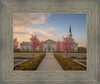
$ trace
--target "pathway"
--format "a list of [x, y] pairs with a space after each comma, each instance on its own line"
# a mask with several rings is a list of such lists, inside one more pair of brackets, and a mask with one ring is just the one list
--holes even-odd
[[63, 70], [59, 63], [58, 63], [56, 59], [53, 55], [52, 53], [46, 53], [46, 55], [39, 66], [37, 70]]

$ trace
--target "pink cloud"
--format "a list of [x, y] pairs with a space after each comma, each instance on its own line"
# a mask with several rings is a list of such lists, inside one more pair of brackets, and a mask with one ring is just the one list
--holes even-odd
[[37, 24], [43, 24], [47, 21], [45, 20], [51, 15], [49, 14], [45, 14], [31, 13], [15, 13], [13, 16], [14, 22], [13, 20], [14, 26], [14, 27], [17, 26], [21, 26], [19, 27], [24, 26], [28, 25], [28, 23]]
[[52, 40], [53, 40], [57, 41], [58, 39], [59, 38], [55, 35], [54, 30], [55, 32], [55, 28], [50, 27], [48, 28], [39, 29], [37, 28], [22, 28], [20, 32], [19, 30], [14, 31], [14, 37], [13, 38], [21, 39], [20, 40], [20, 42], [25, 41], [30, 41], [31, 34], [32, 35], [37, 35], [39, 39], [44, 41], [45, 40], [52, 38]]
[[78, 41], [80, 40], [76, 41], [78, 43], [78, 47], [86, 47], [87, 46], [86, 41], [82, 40]]
[[14, 14], [13, 20], [14, 18], [13, 23], [14, 30], [13, 28], [14, 35], [13, 38], [17, 38], [20, 44], [22, 41], [30, 41], [31, 35], [37, 35], [40, 40], [46, 40], [50, 38], [52, 38], [52, 40], [58, 40], [58, 39], [54, 32], [55, 30], [56, 29], [52, 27], [48, 27], [47, 29], [48, 24], [46, 27], [47, 28], [29, 28], [27, 25], [30, 23], [40, 25], [38, 24], [43, 24], [47, 21], [45, 20], [51, 15], [49, 14], [44, 14], [30, 13], [18, 13]]

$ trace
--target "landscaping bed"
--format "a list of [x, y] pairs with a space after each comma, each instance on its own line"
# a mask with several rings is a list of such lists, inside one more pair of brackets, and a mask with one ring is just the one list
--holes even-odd
[[86, 60], [86, 57], [79, 58], [79, 57], [71, 56], [73, 57], [69, 57], [72, 59], [81, 60]]
[[86, 67], [83, 66], [75, 62], [68, 58], [61, 56], [63, 55], [58, 54], [54, 54], [55, 57], [61, 66], [62, 66], [63, 70], [86, 70]]
[[14, 59], [28, 59], [28, 57], [14, 57]]
[[45, 56], [45, 54], [41, 54], [41, 55], [31, 58], [29, 60], [22, 63], [14, 67], [14, 70], [36, 70], [40, 64], [42, 60]]

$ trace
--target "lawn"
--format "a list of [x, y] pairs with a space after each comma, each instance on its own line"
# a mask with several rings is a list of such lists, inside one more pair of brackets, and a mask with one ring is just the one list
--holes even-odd
[[14, 59], [29, 59], [26, 57], [14, 57]]
[[75, 62], [68, 58], [61, 56], [63, 55], [58, 54], [54, 54], [55, 57], [61, 66], [62, 66], [63, 70], [86, 70], [86, 67], [83, 66], [78, 64], [78, 63]]
[[[14, 53], [32, 53], [32, 51], [14, 51]], [[47, 53], [45, 51], [39, 52], [41, 51], [34, 51], [34, 53]]]
[[[86, 51], [76, 51], [78, 52], [73, 51], [69, 53], [86, 53]], [[64, 53], [64, 51], [53, 51], [53, 53]]]
[[14, 70], [36, 70], [40, 64], [42, 60], [45, 56], [45, 54], [41, 54], [41, 55], [31, 58], [27, 61], [18, 65], [14, 67]]
[[[14, 51], [14, 53], [32, 53], [32, 51]], [[34, 53], [46, 53], [46, 51], [41, 51], [43, 52], [38, 51], [34, 51]], [[62, 51], [53, 51], [53, 53], [65, 53]], [[76, 52], [69, 52], [72, 53], [85, 53], [87, 52], [78, 51]]]

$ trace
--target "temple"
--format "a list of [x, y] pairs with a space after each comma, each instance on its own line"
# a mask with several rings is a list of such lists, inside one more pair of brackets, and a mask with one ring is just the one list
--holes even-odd
[[[43, 47], [44, 45], [43, 51], [49, 52], [50, 51], [56, 51], [55, 47], [56, 49], [56, 42], [50, 39], [47, 40], [43, 42]], [[31, 42], [24, 42], [20, 43], [20, 50], [23, 51], [31, 51], [31, 50], [30, 46]], [[71, 22], [69, 27], [68, 38], [70, 39], [74, 39], [72, 37], [71, 24]], [[73, 50], [76, 51], [78, 51], [78, 43], [74, 42], [73, 44], [74, 48]], [[37, 47], [36, 52], [38, 49]]]

